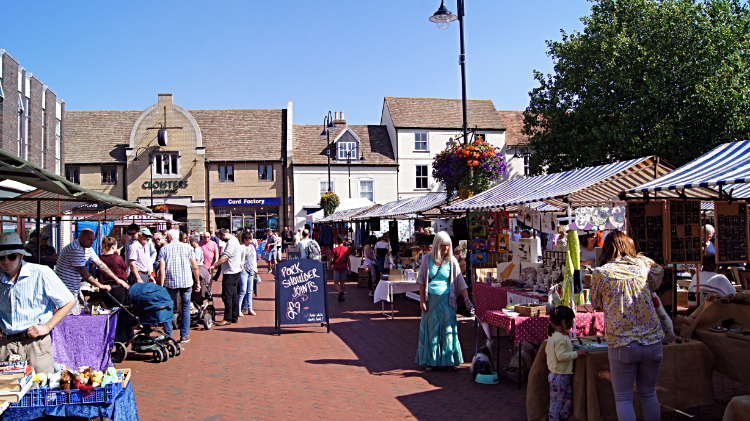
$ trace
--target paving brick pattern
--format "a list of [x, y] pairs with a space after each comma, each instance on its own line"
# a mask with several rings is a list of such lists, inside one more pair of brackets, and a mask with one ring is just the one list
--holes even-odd
[[[396, 297], [396, 320], [387, 320], [380, 313], [380, 304], [375, 305], [365, 289], [358, 289], [353, 281], [347, 285], [346, 302], [339, 303], [333, 286], [329, 283], [329, 304], [331, 315], [331, 334], [320, 327], [285, 328], [282, 336], [276, 336], [274, 329], [274, 284], [270, 275], [263, 273], [254, 307], [258, 315], [241, 317], [238, 324], [206, 330], [194, 328], [181, 356], [159, 364], [151, 362], [147, 356], [131, 355], [119, 367], [134, 368], [133, 381], [141, 420], [241, 420], [318, 419], [375, 420], [379, 419], [526, 420], [525, 388], [520, 391], [514, 383], [503, 381], [498, 385], [481, 385], [471, 381], [468, 367], [475, 348], [476, 328], [470, 318], [459, 322], [460, 337], [465, 363], [455, 372], [438, 371], [424, 372], [414, 362], [418, 338], [419, 312], [417, 304], [402, 297]], [[742, 386], [717, 375], [717, 394], [723, 402], [701, 410], [701, 419], [720, 419], [727, 401], [742, 390]], [[217, 283], [214, 288], [218, 319], [222, 318], [221, 285]], [[665, 414], [664, 419], [686, 419]]]

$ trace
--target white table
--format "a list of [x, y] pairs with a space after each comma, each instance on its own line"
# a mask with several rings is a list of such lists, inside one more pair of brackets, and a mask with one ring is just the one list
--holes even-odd
[[[410, 292], [419, 291], [419, 287], [416, 281], [392, 281], [380, 280], [374, 293], [374, 303], [381, 302], [381, 309], [383, 315], [392, 319], [394, 318], [393, 297], [396, 294]], [[387, 301], [391, 304], [391, 313], [389, 316], [385, 311], [384, 302]]]

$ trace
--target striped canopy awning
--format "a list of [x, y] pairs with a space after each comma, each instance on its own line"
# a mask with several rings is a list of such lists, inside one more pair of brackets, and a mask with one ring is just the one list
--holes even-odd
[[54, 199], [67, 199], [68, 197], [59, 194], [37, 189], [0, 203], [0, 215], [27, 217], [35, 217], [37, 214], [37, 200], [39, 204], [40, 218], [60, 216], [82, 205], [86, 204], [86, 202], [67, 201], [60, 201]]
[[671, 168], [657, 161], [657, 157], [647, 157], [589, 168], [506, 181], [491, 189], [469, 199], [447, 208], [449, 210], [466, 210], [499, 209], [504, 207], [526, 203], [543, 202], [561, 208], [568, 207], [562, 199], [566, 197], [568, 202], [575, 204], [619, 201], [618, 194], [627, 186], [634, 186], [662, 174], [668, 173]]
[[353, 219], [365, 219], [375, 217], [381, 217], [386, 214], [390, 211], [411, 201], [416, 198], [407, 198], [387, 203], [375, 209], [370, 210], [359, 215]]
[[656, 179], [626, 190], [629, 193], [655, 192], [679, 189], [689, 189], [701, 187], [723, 186], [733, 184], [750, 182], [750, 140], [723, 144], [706, 154], [679, 168], [663, 176]]
[[391, 209], [381, 214], [380, 217], [416, 217], [418, 213], [426, 211], [445, 204], [446, 202], [446, 193], [432, 193], [424, 196], [418, 197], [400, 206]]
[[315, 222], [321, 223], [326, 222], [339, 222], [348, 220], [355, 216], [368, 210], [376, 208], [381, 205], [375, 205], [373, 206], [368, 206], [360, 207], [352, 209], [348, 209], [335, 212], [335, 213]]

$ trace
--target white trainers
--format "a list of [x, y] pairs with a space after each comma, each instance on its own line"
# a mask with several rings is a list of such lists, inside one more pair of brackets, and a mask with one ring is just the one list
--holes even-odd
[[239, 317], [244, 317], [244, 316], [243, 312], [239, 312]]

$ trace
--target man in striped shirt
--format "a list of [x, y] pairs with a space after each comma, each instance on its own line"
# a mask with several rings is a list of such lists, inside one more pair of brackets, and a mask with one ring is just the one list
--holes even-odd
[[59, 256], [55, 272], [72, 294], [77, 295], [80, 291], [80, 286], [82, 279], [101, 290], [111, 290], [110, 286], [102, 284], [86, 270], [86, 264], [92, 261], [109, 279], [117, 279], [117, 276], [101, 261], [92, 248], [95, 237], [93, 230], [87, 228], [81, 230], [78, 239], [73, 241], [62, 249]]
[[0, 325], [2, 329], [0, 336], [0, 360], [5, 362], [12, 353], [18, 355], [24, 360], [28, 360], [38, 373], [50, 373], [54, 372], [51, 340], [49, 336], [50, 331], [68, 314], [75, 304], [74, 297], [52, 270], [47, 266], [24, 262], [21, 257], [31, 255], [26, 251], [17, 233], [5, 233], [0, 238], [0, 314]]
[[[179, 241], [180, 230], [173, 229], [166, 232], [167, 244], [161, 248], [158, 255], [159, 269], [159, 284], [167, 289], [174, 303], [173, 309], [177, 310], [177, 295], [181, 295], [182, 305], [182, 317], [180, 329], [181, 335], [180, 342], [189, 342], [191, 289], [196, 287], [196, 292], [200, 292], [200, 274], [193, 250], [189, 245]], [[166, 322], [164, 326], [165, 332], [168, 336], [172, 337], [172, 322]]]

